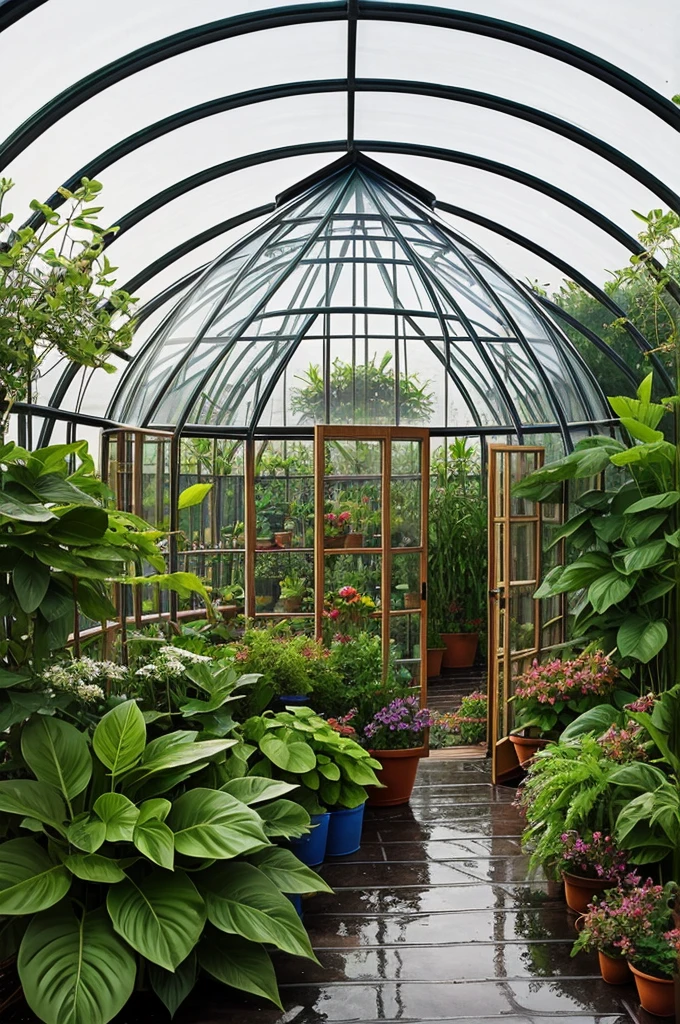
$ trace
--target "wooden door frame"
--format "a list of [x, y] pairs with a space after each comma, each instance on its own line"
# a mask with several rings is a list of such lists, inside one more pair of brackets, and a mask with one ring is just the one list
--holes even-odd
[[[516, 516], [512, 514], [512, 494], [511, 477], [512, 454], [533, 452], [538, 455], [538, 469], [545, 463], [545, 446], [497, 444], [488, 446], [488, 657], [488, 742], [492, 760], [492, 779], [494, 783], [513, 774], [520, 767], [514, 748], [508, 738], [509, 728], [508, 700], [511, 695], [511, 665], [513, 660], [510, 625], [508, 613], [512, 584], [533, 583], [534, 581], [515, 581], [511, 579], [512, 552], [511, 541], [513, 523], [534, 523], [535, 587], [540, 586], [542, 553], [542, 508], [540, 502], [534, 502], [535, 514], [528, 516]], [[541, 601], [534, 599], [534, 646], [526, 649], [526, 657], [541, 657]], [[503, 663], [503, 735], [499, 737], [498, 690], [498, 664]], [[502, 514], [497, 514], [499, 491], [497, 486], [498, 472], [497, 457], [503, 458]], [[498, 525], [503, 525], [503, 567], [497, 566], [496, 529]], [[500, 659], [498, 637], [501, 607], [505, 610], [502, 652]]]
[[[384, 672], [387, 664], [390, 641], [390, 618], [393, 612], [390, 606], [392, 559], [394, 554], [419, 553], [421, 597], [420, 618], [420, 684], [421, 706], [425, 707], [427, 700], [427, 579], [429, 498], [430, 482], [430, 431], [426, 428], [391, 426], [347, 426], [317, 425], [314, 429], [315, 525], [315, 623], [317, 636], [321, 636], [323, 615], [325, 558], [323, 518], [325, 503], [325, 442], [329, 440], [374, 440], [383, 442], [383, 455], [381, 467], [381, 533], [382, 545], [380, 549], [346, 549], [357, 552], [364, 550], [381, 555], [381, 629]], [[391, 547], [391, 503], [387, 498], [390, 494], [392, 474], [392, 441], [415, 440], [421, 442], [421, 544], [416, 547], [404, 549]]]

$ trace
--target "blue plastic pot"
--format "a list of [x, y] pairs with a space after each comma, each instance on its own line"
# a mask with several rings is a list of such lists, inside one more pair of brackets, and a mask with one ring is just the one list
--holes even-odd
[[351, 854], [359, 850], [361, 842], [365, 803], [354, 808], [335, 810], [331, 812], [328, 833], [328, 839], [326, 852], [328, 856], [343, 856]]
[[299, 917], [302, 919], [303, 915], [303, 909], [302, 896], [299, 894], [287, 894], [287, 898], [291, 901]]
[[276, 704], [282, 711], [287, 706], [304, 706], [308, 703], [309, 699], [308, 695], [282, 695], [275, 699]]
[[326, 853], [330, 814], [326, 813], [311, 816], [311, 823], [313, 827], [310, 833], [302, 837], [291, 839], [290, 844], [293, 853], [306, 865], [312, 867], [320, 865], [324, 860]]

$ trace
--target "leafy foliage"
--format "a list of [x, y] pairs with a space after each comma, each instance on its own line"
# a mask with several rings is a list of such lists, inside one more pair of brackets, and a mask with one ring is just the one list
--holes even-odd
[[[308, 937], [285, 892], [329, 890], [325, 883], [291, 854], [270, 845], [267, 813], [292, 786], [262, 778], [247, 780], [240, 799], [231, 783], [220, 789], [177, 787], [190, 777], [222, 762], [237, 742], [235, 738], [204, 739], [194, 730], [175, 731], [147, 742], [143, 715], [134, 701], [126, 701], [107, 713], [94, 729], [91, 752], [82, 732], [52, 717], [31, 721], [24, 731], [22, 749], [34, 777], [0, 781], [0, 813], [6, 838], [0, 845], [0, 915], [25, 919], [25, 931], [16, 935], [19, 974], [29, 1005], [45, 1024], [107, 1022], [120, 1011], [131, 994], [139, 965], [145, 965], [154, 988], [172, 1011], [187, 996], [197, 977], [196, 960], [230, 986], [253, 992], [253, 964], [258, 963], [258, 993], [280, 1006], [276, 984], [265, 944], [313, 959]], [[203, 943], [207, 921], [211, 927], [210, 948], [222, 949], [221, 934], [229, 951], [218, 968]], [[300, 806], [293, 809], [301, 833], [308, 829], [310, 819]], [[279, 834], [285, 834], [287, 809], [278, 807]]]

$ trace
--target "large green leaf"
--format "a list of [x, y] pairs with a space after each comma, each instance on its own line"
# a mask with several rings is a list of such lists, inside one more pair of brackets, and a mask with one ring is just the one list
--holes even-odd
[[213, 487], [213, 483], [197, 483], [187, 487], [179, 494], [178, 501], [178, 509], [181, 510], [201, 503]]
[[[316, 756], [314, 750], [306, 743], [294, 739], [288, 742], [271, 732], [267, 732], [259, 741], [259, 747], [262, 753], [266, 757], [275, 765], [283, 770], [296, 774], [301, 774], [316, 768]], [[282, 734], [285, 730], [279, 730]]]
[[617, 645], [622, 657], [633, 657], [646, 664], [661, 651], [667, 642], [668, 634], [666, 623], [662, 621], [652, 621], [636, 615], [630, 615], [620, 627], [617, 634]]
[[55, 473], [47, 473], [34, 480], [30, 486], [33, 493], [42, 501], [46, 503], [67, 504], [75, 504], [85, 506], [93, 506], [97, 504], [94, 499], [68, 481]]
[[560, 742], [565, 743], [574, 741], [585, 734], [590, 733], [598, 737], [608, 730], [613, 724], [622, 725], [624, 718], [623, 714], [610, 704], [601, 704], [583, 713], [566, 727], [560, 737]]
[[23, 729], [21, 740], [21, 749], [24, 759], [39, 781], [47, 783], [59, 789], [69, 801], [82, 792], [88, 786], [92, 773], [92, 761], [85, 734], [70, 724], [53, 717], [35, 716]]
[[265, 834], [270, 837], [297, 838], [307, 834], [310, 828], [310, 818], [308, 812], [297, 803], [286, 799], [279, 799], [260, 808], [259, 813], [263, 823]]
[[33, 613], [39, 607], [47, 592], [50, 582], [50, 572], [48, 567], [41, 562], [27, 555], [23, 555], [16, 564], [12, 574], [12, 583], [21, 608], [27, 614]]
[[261, 944], [247, 941], [239, 937], [227, 935], [212, 929], [202, 941], [198, 951], [199, 963], [204, 970], [223, 983], [237, 990], [264, 997], [274, 1003], [279, 1009], [284, 1010], [280, 1000], [275, 973], [269, 955]]
[[43, 523], [57, 519], [55, 515], [41, 504], [27, 503], [14, 498], [3, 492], [0, 496], [0, 516], [25, 523]]
[[259, 815], [241, 802], [226, 793], [202, 788], [187, 791], [175, 801], [167, 820], [168, 825], [175, 835], [175, 847], [178, 852], [191, 857], [225, 859], [254, 851], [269, 844]]
[[114, 884], [123, 880], [126, 876], [115, 860], [98, 854], [74, 854], [67, 856], [64, 860], [65, 865], [73, 875], [81, 880], [107, 884]]
[[610, 783], [643, 793], [653, 793], [658, 787], [667, 784], [667, 778], [661, 770], [652, 765], [640, 762], [632, 764], [623, 765], [615, 770], [610, 776]]
[[632, 548], [645, 541], [651, 538], [655, 531], [664, 523], [668, 520], [668, 512], [634, 518], [628, 517], [623, 534], [623, 540], [627, 547]]
[[615, 570], [602, 575], [590, 585], [588, 592], [588, 598], [595, 610], [600, 614], [604, 613], [607, 609], [625, 599], [633, 588], [636, 582], [634, 577], [623, 576]]
[[624, 515], [631, 515], [651, 509], [656, 508], [667, 508], [672, 506], [680, 500], [680, 492], [672, 490], [663, 492], [659, 494], [649, 496], [634, 502], [625, 509]]
[[142, 713], [135, 701], [130, 700], [116, 706], [101, 719], [93, 734], [93, 747], [98, 757], [114, 777], [135, 765], [142, 755], [146, 744], [146, 728]]
[[658, 539], [649, 541], [634, 548], [622, 550], [616, 553], [615, 557], [617, 564], [623, 563], [624, 572], [629, 573], [644, 570], [656, 565], [663, 560], [667, 546], [665, 539]]
[[104, 509], [93, 507], [79, 507], [67, 511], [60, 518], [59, 524], [52, 527], [49, 534], [57, 539], [62, 538], [67, 541], [74, 537], [78, 543], [82, 544], [100, 540], [108, 529], [109, 521], [108, 513]]
[[33, 917], [20, 946], [18, 958], [18, 970], [25, 997], [32, 1010], [46, 1024], [106, 1024], [122, 1010], [133, 992], [136, 974], [135, 959], [127, 945], [116, 935], [103, 907], [77, 919], [68, 902]]
[[168, 1010], [172, 1019], [178, 1008], [191, 992], [196, 984], [198, 971], [197, 955], [193, 952], [176, 968], [175, 972], [169, 972], [154, 964], [149, 965], [149, 978], [152, 989]]
[[16, 779], [12, 780], [0, 781], [0, 811], [25, 817], [34, 818], [51, 826], [63, 833], [66, 816], [66, 809], [61, 796], [53, 787], [45, 783], [32, 780]]
[[220, 789], [246, 804], [251, 805], [277, 798], [298, 788], [298, 786], [282, 781], [255, 776], [250, 776], [230, 780]]
[[140, 765], [133, 778], [142, 778], [155, 773], [188, 765], [201, 761], [206, 761], [236, 744], [237, 740], [231, 739], [197, 740], [197, 732], [190, 730], [178, 730], [172, 733], [157, 738], [149, 743], [145, 750]]
[[134, 949], [153, 963], [172, 971], [189, 956], [200, 936], [205, 922], [205, 906], [200, 894], [189, 877], [181, 870], [171, 874], [156, 867], [151, 873], [136, 875], [110, 888], [107, 895], [107, 908], [115, 929]]
[[208, 918], [214, 926], [227, 933], [241, 936], [252, 941], [271, 944], [288, 953], [315, 959], [307, 934], [292, 904], [267, 877], [264, 873], [253, 865], [239, 861], [226, 865], [217, 865], [200, 874], [199, 881], [206, 903]]
[[284, 893], [290, 893], [333, 892], [332, 888], [315, 872], [300, 861], [291, 851], [277, 847], [273, 847], [260, 851], [249, 858], [250, 862], [263, 872], [274, 885]]
[[165, 823], [157, 819], [152, 818], [136, 826], [133, 835], [133, 841], [136, 848], [146, 857], [163, 868], [172, 871], [174, 866], [174, 854], [175, 850], [173, 833]]
[[34, 839], [20, 838], [0, 843], [0, 915], [28, 915], [45, 910], [57, 903], [65, 896], [71, 885], [70, 874], [61, 863], [55, 863], [48, 854]]
[[70, 843], [87, 854], [95, 853], [103, 844], [106, 838], [106, 825], [98, 818], [92, 818], [88, 816], [73, 822], [67, 829], [67, 837]]
[[94, 812], [104, 823], [106, 827], [106, 840], [110, 842], [132, 841], [134, 829], [139, 816], [139, 811], [135, 804], [125, 796], [119, 793], [112, 792], [100, 795], [94, 803]]

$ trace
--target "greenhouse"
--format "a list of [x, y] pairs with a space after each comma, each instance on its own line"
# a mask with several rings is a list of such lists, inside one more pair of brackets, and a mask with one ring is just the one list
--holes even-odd
[[115, 12], [76, 0], [0, 0], [0, 51], [6, 71], [0, 122], [0, 559], [0, 1014], [3, 1020], [68, 1024], [178, 1020], [187, 1024], [319, 1024], [562, 1019], [584, 1024], [640, 1024], [676, 1012], [680, 908], [679, 384], [680, 254], [678, 19], [669, 0], [644, 13], [635, 5], [477, 1], [469, 9], [382, 0], [201, 0], [196, 4], [120, 1]]

